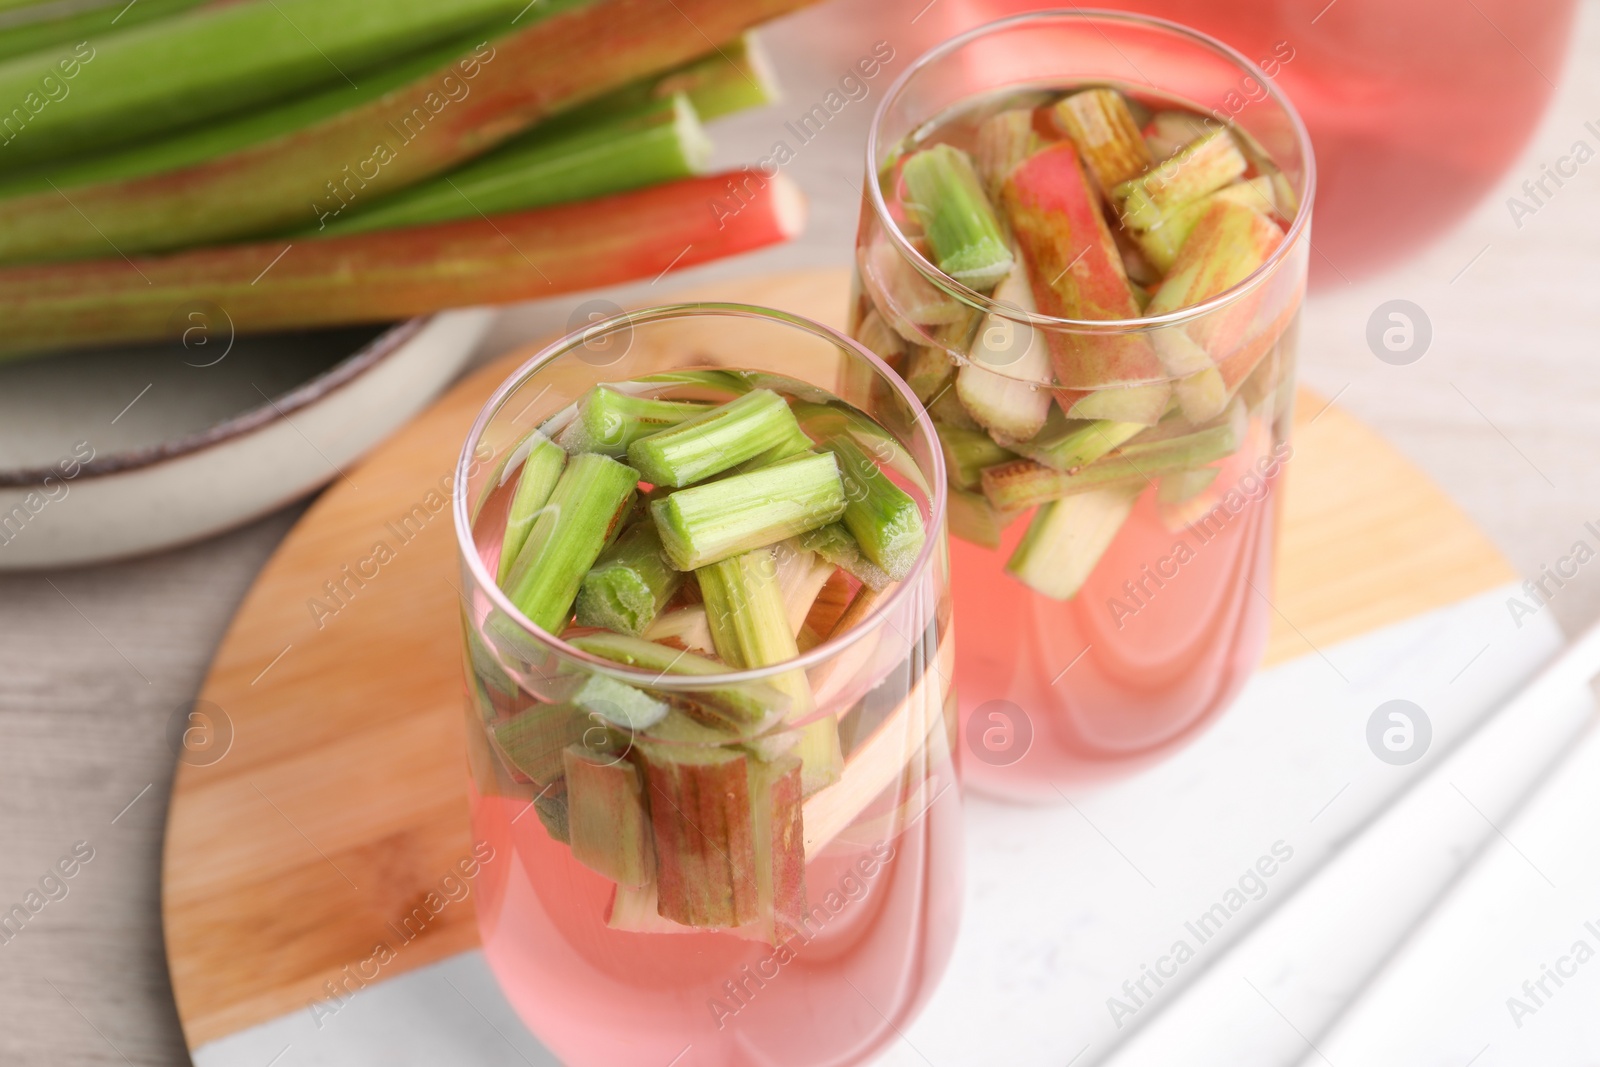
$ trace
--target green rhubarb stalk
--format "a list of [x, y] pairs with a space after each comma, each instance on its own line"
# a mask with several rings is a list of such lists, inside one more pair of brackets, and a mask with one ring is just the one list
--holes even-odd
[[351, 214], [341, 214], [307, 229], [306, 236], [329, 235], [426, 224], [542, 206], [615, 193], [703, 173], [712, 147], [687, 97], [680, 95], [643, 114], [618, 118], [586, 130], [552, 138], [539, 128], [460, 168], [392, 194], [364, 209], [358, 200]]
[[825, 561], [851, 575], [870, 588], [880, 590], [892, 583], [893, 579], [865, 555], [855, 537], [842, 522], [834, 522], [799, 535], [797, 542], [802, 548], [814, 552]]
[[[987, 315], [970, 350], [969, 361], [957, 372], [956, 393], [964, 408], [980, 425], [993, 432], [1016, 438], [1029, 438], [1042, 427], [1051, 408], [1052, 393], [1045, 387], [1051, 378], [1049, 350], [1045, 338], [1027, 322], [998, 309]], [[998, 286], [993, 295], [995, 302], [1028, 315], [1037, 310], [1026, 268], [1019, 255], [1016, 267]]]
[[999, 283], [1010, 271], [1014, 261], [993, 208], [982, 187], [970, 157], [965, 152], [945, 143], [918, 152], [907, 158], [902, 171], [907, 207], [921, 224], [942, 273], [977, 290], [987, 291]]
[[[762, 549], [717, 561], [697, 571], [706, 612], [719, 656], [730, 664], [747, 669], [776, 665], [800, 655], [776, 573], [776, 562], [770, 549]], [[837, 732], [837, 719], [825, 715], [799, 728], [800, 740], [795, 751], [803, 763], [802, 774], [803, 791], [807, 796], [836, 781], [842, 770], [843, 759]], [[771, 683], [791, 697], [790, 720], [804, 719], [813, 709], [813, 699], [805, 673], [796, 669], [771, 678]]]
[[1124, 225], [1135, 230], [1147, 230], [1160, 223], [1163, 213], [1213, 192], [1241, 176], [1249, 166], [1227, 127], [1218, 127], [1180, 150], [1139, 177], [1126, 181], [1112, 190]]
[[776, 103], [782, 93], [764, 51], [752, 33], [745, 33], [674, 69], [635, 82], [541, 124], [541, 129], [554, 137], [580, 131], [615, 118], [648, 110], [680, 94], [685, 95], [701, 120], [710, 121], [737, 112]]
[[1176, 505], [1185, 503], [1197, 497], [1214, 483], [1219, 473], [1218, 467], [1206, 467], [1195, 470], [1182, 471], [1162, 476], [1158, 483], [1157, 498], [1162, 505]]
[[857, 250], [858, 275], [873, 304], [893, 330], [912, 345], [929, 345], [937, 328], [965, 321], [971, 311], [920, 273], [885, 234], [880, 233]]
[[[291, 134], [371, 102], [468, 55], [484, 38], [476, 33], [364, 75], [357, 87], [341, 82], [324, 91], [265, 108], [254, 109], [155, 140], [88, 157], [49, 163], [12, 178], [0, 178], [0, 198], [63, 189], [174, 171]], [[592, 130], [614, 130], [670, 106], [676, 93], [688, 95], [693, 110], [702, 120], [763, 101], [754, 99], [743, 45], [724, 45], [729, 60], [717, 52], [668, 72], [642, 78], [586, 104], [543, 121], [513, 143], [555, 142]]]
[[759, 469], [676, 491], [650, 505], [651, 514], [672, 564], [682, 570], [690, 570], [787, 539], [841, 518], [847, 504], [837, 462], [831, 453], [806, 453]]
[[1171, 382], [1155, 382], [1141, 385], [1084, 391], [1058, 390], [1056, 395], [1060, 405], [1070, 418], [1138, 423], [1147, 426], [1154, 426], [1169, 409], [1173, 391]]
[[363, 75], [356, 87], [343, 81], [314, 93], [234, 114], [137, 143], [64, 160], [51, 160], [13, 175], [0, 176], [0, 196], [12, 198], [40, 192], [57, 195], [51, 186], [71, 192], [79, 187], [123, 181], [178, 170], [284, 136], [368, 104], [469, 55], [484, 37], [475, 33], [469, 38], [457, 38]]
[[1065, 600], [1075, 596], [1115, 537], [1128, 516], [1140, 491], [1138, 487], [1116, 487], [1092, 491], [1048, 503], [1038, 509], [1020, 543], [1006, 564], [1006, 570], [1034, 590], [1052, 599]]
[[981, 473], [984, 468], [1006, 462], [1017, 457], [1016, 453], [993, 440], [990, 435], [980, 430], [944, 425], [936, 425], [950, 483], [959, 489], [974, 490], [981, 484]]
[[796, 187], [781, 175], [753, 192], [742, 211], [720, 222], [704, 209], [708, 198], [721, 196], [728, 175], [682, 181], [589, 202], [427, 227], [285, 244], [281, 241], [194, 250], [162, 257], [116, 258], [78, 263], [0, 267], [0, 357], [89, 345], [171, 339], [173, 309], [200, 300], [222, 307], [237, 333], [404, 319], [453, 307], [503, 303], [646, 278], [787, 239], [799, 231], [804, 209]]
[[1188, 111], [1163, 110], [1152, 115], [1143, 132], [1152, 156], [1158, 161], [1166, 160], [1182, 148], [1200, 139], [1217, 127], [1216, 120]]
[[965, 541], [992, 549], [998, 549], [1004, 529], [1019, 516], [1021, 512], [1002, 512], [994, 508], [981, 493], [952, 488], [947, 493], [947, 517], [950, 534]]
[[902, 377], [915, 396], [926, 405], [932, 402], [952, 385], [956, 367], [942, 349], [929, 346], [918, 346], [912, 348], [906, 359]]
[[710, 478], [776, 447], [793, 441], [800, 430], [788, 405], [780, 395], [768, 389], [758, 389], [720, 406], [687, 419], [667, 429], [634, 440], [627, 449], [628, 457], [644, 479], [656, 485], [681, 487]]
[[586, 715], [566, 703], [538, 703], [512, 718], [496, 724], [491, 728], [497, 750], [508, 767], [516, 775], [545, 787], [562, 776], [562, 753], [570, 745], [580, 743], [593, 724]]
[[615, 727], [631, 736], [634, 731], [645, 729], [661, 721], [671, 711], [668, 704], [636, 687], [607, 676], [595, 674], [586, 676], [573, 692], [569, 699], [571, 704], [588, 716], [593, 723], [602, 723]]
[[1142, 423], [1128, 423], [1105, 420], [1070, 420], [1053, 411], [1051, 417], [1039, 434], [1029, 440], [1006, 443], [1012, 451], [1036, 462], [1060, 471], [1073, 471], [1094, 462], [1147, 429]]
[[614, 544], [607, 548], [582, 580], [576, 601], [576, 620], [579, 625], [597, 627], [637, 636], [646, 630], [683, 583], [683, 574], [668, 563], [653, 523], [639, 521], [627, 529]]
[[1138, 245], [1151, 264], [1163, 274], [1170, 271], [1184, 242], [1213, 202], [1227, 200], [1249, 207], [1270, 218], [1278, 212], [1272, 180], [1268, 176], [1259, 175], [1251, 179], [1235, 182], [1201, 198], [1165, 212], [1157, 225], [1145, 231], [1135, 233]]
[[90, 3], [43, 0], [0, 12], [0, 59], [37, 52], [52, 46], [96, 39], [113, 30], [124, 31], [141, 24], [160, 20], [197, 6], [207, 0], [145, 0], [131, 5], [125, 0], [94, 0]]
[[[456, 167], [539, 122], [647, 75], [699, 57], [711, 41], [731, 39], [755, 23], [801, 5], [805, 0], [591, 0], [486, 43], [378, 98], [292, 132], [174, 172], [78, 188], [67, 202], [54, 189], [0, 203], [0, 261], [56, 259], [170, 249], [268, 232], [300, 229], [348, 203], [366, 203]], [[357, 3], [366, 13], [357, 23], [388, 19], [390, 10], [354, 0], [339, 0], [330, 10]], [[85, 66], [79, 80], [113, 70], [103, 55]], [[268, 0], [254, 0], [217, 10], [273, 9]], [[32, 126], [0, 155], [34, 140]], [[725, 181], [717, 192], [702, 198], [699, 206], [728, 195]], [[254, 43], [245, 39], [220, 52], [227, 56]], [[747, 185], [759, 200], [762, 186], [750, 178]], [[80, 83], [73, 92], [87, 100], [90, 91]], [[471, 0], [479, 5], [504, 5], [503, 0]], [[322, 72], [328, 63], [313, 52]], [[296, 8], [316, 0], [295, 0]]]
[[[671, 698], [691, 704], [691, 715], [696, 709], [710, 712], [718, 724], [744, 734], [765, 732], [786, 716], [793, 704], [790, 695], [770, 685], [746, 682], [734, 687], [671, 693]], [[714, 660], [652, 641], [616, 633], [598, 633], [570, 638], [569, 643], [585, 652], [658, 675], [704, 676], [726, 674], [731, 668]]]
[[[515, 0], [395, 0], [379, 5], [363, 0], [259, 0], [203, 8], [96, 39], [72, 84], [73, 107], [44, 107], [3, 150], [11, 166], [102, 149], [360, 75], [385, 61], [481, 26], [507, 27], [519, 9]], [[47, 76], [57, 74], [54, 48], [0, 63], [0, 100], [21, 102]], [[551, 5], [533, 15], [544, 20]]]
[[974, 163], [990, 200], [998, 200], [1001, 190], [1012, 172], [1043, 144], [1034, 127], [1034, 112], [1030, 109], [1012, 109], [997, 113], [982, 122], [977, 131]]
[[853, 337], [863, 346], [877, 355], [892, 367], [899, 369], [907, 348], [906, 341], [886, 324], [883, 318], [875, 308], [869, 308], [853, 332]]
[[1056, 470], [1030, 460], [1020, 460], [984, 470], [982, 490], [993, 506], [1003, 510], [1016, 510], [1100, 488], [1123, 487], [1141, 488], [1158, 475], [1203, 466], [1235, 452], [1244, 433], [1235, 418], [1215, 426], [1176, 437], [1140, 443], [1137, 439], [1086, 466], [1073, 471]]
[[[1213, 199], [1189, 235], [1149, 306], [1150, 315], [1164, 314], [1208, 300], [1239, 284], [1265, 262], [1284, 236], [1274, 221], [1240, 202]], [[1227, 404], [1231, 390], [1216, 364], [1231, 354], [1250, 326], [1261, 298], [1257, 291], [1194, 322], [1156, 330], [1151, 339], [1164, 366], [1178, 379], [1175, 392], [1186, 415], [1193, 421], [1203, 421], [1219, 414]]]
[[541, 515], [536, 519], [503, 587], [511, 601], [533, 624], [554, 635], [564, 628], [581, 583], [609, 539], [614, 527], [632, 500], [638, 479], [635, 471], [605, 456], [585, 453], [570, 459]]
[[1153, 162], [1150, 151], [1121, 93], [1109, 88], [1097, 88], [1076, 93], [1060, 101], [1054, 110], [1057, 119], [1076, 145], [1085, 163], [1101, 189], [1107, 191], [1142, 174]]
[[822, 441], [819, 446], [837, 457], [846, 502], [842, 520], [869, 560], [884, 571], [895, 581], [903, 580], [909, 573], [924, 544], [926, 532], [921, 511], [915, 500], [888, 477], [870, 454], [848, 436], [836, 436]]
[[655, 873], [653, 839], [645, 796], [643, 774], [633, 763], [614, 755], [600, 754], [581, 746], [569, 746], [563, 754], [566, 789], [569, 842], [574, 859], [620, 885], [638, 888], [653, 882]]
[[696, 401], [671, 401], [631, 395], [603, 385], [598, 385], [585, 394], [579, 404], [576, 418], [558, 436], [559, 443], [571, 452], [597, 452], [616, 458], [625, 457], [631, 444], [638, 439], [682, 423], [712, 409], [712, 404]]
[[497, 583], [504, 586], [515, 562], [535, 522], [553, 493], [567, 460], [566, 451], [536, 430], [526, 441], [527, 449], [508, 511], [497, 571]]

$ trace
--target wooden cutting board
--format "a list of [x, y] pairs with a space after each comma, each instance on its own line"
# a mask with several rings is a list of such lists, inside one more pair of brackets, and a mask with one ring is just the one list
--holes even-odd
[[[397, 942], [391, 927], [420, 903], [469, 851], [454, 539], [443, 487], [471, 422], [493, 389], [532, 349], [507, 356], [473, 375], [333, 484], [293, 529], [249, 592], [219, 649], [199, 698], [215, 726], [206, 754], [178, 767], [169, 810], [163, 874], [163, 917], [173, 989], [190, 1049], [306, 1006], [383, 941]], [[1514, 571], [1439, 489], [1366, 427], [1313, 395], [1300, 397], [1267, 663], [1278, 662], [1472, 596], [1513, 579]], [[848, 280], [841, 270], [756, 279], [680, 296], [768, 304], [841, 326]], [[478, 937], [470, 900], [448, 906], [381, 971], [389, 977], [473, 947]], [[394, 556], [360, 584], [345, 575], [383, 540]], [[336, 601], [328, 583], [345, 588]]]

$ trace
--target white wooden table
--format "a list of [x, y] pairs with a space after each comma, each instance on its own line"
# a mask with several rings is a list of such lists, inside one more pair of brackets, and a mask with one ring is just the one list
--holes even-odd
[[[79, 571], [0, 578], [0, 910], [10, 910], [80, 841], [94, 856], [0, 953], [0, 1063], [177, 1064], [186, 1060], [167, 984], [158, 916], [160, 838], [174, 755], [164, 739], [168, 719], [196, 691], [215, 642], [257, 569], [299, 512], [292, 508], [232, 534], [148, 559]], [[1600, 168], [1587, 168], [1519, 231], [1504, 206], [1505, 196], [1570, 146], [1600, 109], [1600, 0], [1585, 0], [1564, 83], [1530, 147], [1498, 189], [1454, 234], [1400, 270], [1378, 280], [1318, 295], [1309, 305], [1302, 343], [1302, 378], [1376, 426], [1454, 495], [1524, 573], [1555, 563], [1600, 515], [1600, 468], [1592, 460], [1600, 409], [1600, 376], [1593, 371], [1595, 289], [1600, 272]], [[874, 96], [848, 107], [787, 168], [812, 195], [809, 234], [790, 246], [671, 282], [841, 262], [854, 229], [862, 143]], [[768, 37], [792, 104], [810, 106], [875, 39], [892, 36], [901, 65], [932, 41], [909, 21], [923, 0], [836, 2], [788, 21]], [[1362, 339], [1371, 310], [1394, 297], [1423, 306], [1434, 325], [1433, 347], [1419, 363], [1397, 368], [1376, 361]], [[719, 154], [727, 163], [761, 157], [789, 114], [782, 104], [774, 111], [732, 119], [717, 131]], [[1600, 566], [1566, 583], [1546, 610], [1570, 632], [1600, 612]], [[510, 312], [484, 356], [565, 324], [575, 300]], [[649, 299], [653, 288], [642, 284], [607, 295], [622, 303]]]

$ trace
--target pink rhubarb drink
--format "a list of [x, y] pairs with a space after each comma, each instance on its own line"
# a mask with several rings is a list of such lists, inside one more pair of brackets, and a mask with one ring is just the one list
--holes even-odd
[[909, 69], [888, 95], [872, 127], [850, 332], [898, 371], [932, 417], [946, 460], [956, 608], [964, 623], [956, 667], [969, 779], [982, 789], [1017, 799], [1053, 799], [1070, 784], [1128, 772], [1189, 738], [1232, 700], [1260, 657], [1268, 627], [1279, 482], [1289, 450], [1296, 326], [1306, 275], [1313, 165], [1303, 129], [1288, 104], [1274, 93], [1240, 111], [1220, 104], [1249, 63], [1220, 45], [1169, 24], [1123, 16], [1052, 13], [997, 22], [946, 43]]
[[729, 304], [657, 308], [599, 323], [540, 352], [496, 393], [465, 446], [454, 505], [462, 559], [473, 834], [494, 849], [478, 878], [478, 917], [486, 954], [502, 989], [533, 1032], [573, 1067], [835, 1065], [863, 1064], [896, 1038], [923, 1005], [950, 957], [962, 889], [942, 455], [930, 420], [889, 368], [838, 332], [781, 313]]

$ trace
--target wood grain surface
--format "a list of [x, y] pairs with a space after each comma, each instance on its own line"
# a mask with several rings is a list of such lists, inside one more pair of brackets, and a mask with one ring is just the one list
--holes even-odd
[[[163, 908], [169, 964], [180, 1016], [190, 1048], [307, 1005], [392, 935], [392, 928], [468, 853], [454, 540], [441, 488], [471, 421], [489, 393], [526, 354], [515, 354], [479, 371], [343, 478], [306, 514], [262, 572], [219, 648], [201, 696], [233, 731], [227, 754], [208, 766], [180, 765], [170, 803], [164, 863]], [[1281, 660], [1472, 595], [1511, 578], [1511, 569], [1444, 496], [1370, 431], [1316, 397], [1303, 396], [1291, 470], [1269, 661]], [[836, 321], [845, 303], [845, 274], [829, 270], [719, 286], [717, 297], [765, 303]], [[390, 976], [474, 946], [477, 935], [470, 901], [450, 906], [382, 972]], [[343, 574], [383, 539], [395, 547], [395, 558], [358, 586]], [[324, 583], [344, 583], [343, 605], [331, 614], [311, 611], [314, 598], [332, 606]]]

